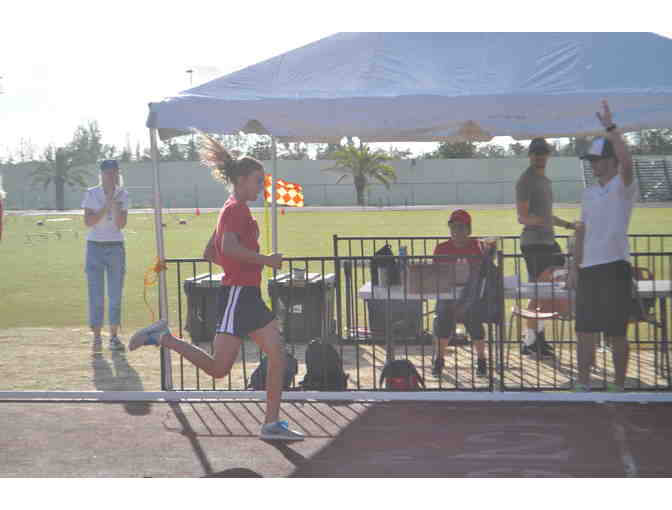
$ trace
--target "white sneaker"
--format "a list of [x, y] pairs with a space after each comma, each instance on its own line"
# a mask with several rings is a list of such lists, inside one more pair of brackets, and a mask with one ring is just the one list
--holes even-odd
[[110, 338], [109, 345], [109, 349], [115, 351], [122, 351], [126, 350], [124, 345], [120, 340], [117, 335], [115, 335]]
[[266, 424], [262, 426], [261, 432], [259, 438], [265, 440], [294, 441], [301, 441], [305, 439], [304, 435], [296, 431], [289, 429], [287, 421], [277, 421], [277, 422]]
[[169, 332], [168, 324], [165, 319], [161, 319], [153, 324], [138, 331], [130, 338], [129, 345], [129, 350], [132, 351], [144, 345], [153, 345], [158, 346], [160, 337], [164, 334]]

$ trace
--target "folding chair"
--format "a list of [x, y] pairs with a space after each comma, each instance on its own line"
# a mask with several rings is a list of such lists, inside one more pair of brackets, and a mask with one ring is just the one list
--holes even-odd
[[[653, 328], [654, 336], [653, 340], [654, 346], [654, 363], [656, 376], [659, 372], [658, 346], [660, 340], [659, 331], [663, 329], [663, 323], [656, 320], [655, 313], [656, 298], [641, 298], [635, 285], [639, 281], [651, 281], [655, 280], [655, 276], [651, 270], [645, 267], [637, 266], [633, 266], [632, 270], [633, 282], [633, 302], [631, 314], [627, 325], [643, 322], [650, 324]], [[661, 358], [661, 363], [660, 372], [664, 370], [663, 361]]]
[[[538, 307], [536, 311], [532, 311], [514, 306], [511, 309], [507, 339], [506, 354], [506, 359], [505, 366], [509, 365], [511, 343], [513, 332], [514, 319], [517, 320], [519, 332], [522, 330], [522, 319], [552, 320], [553, 334], [554, 338], [561, 338], [559, 356], [562, 357], [564, 343], [565, 324], [570, 323], [573, 319], [573, 314], [570, 301], [567, 299], [555, 299], [553, 300], [537, 300]], [[567, 269], [559, 266], [554, 266], [546, 269], [538, 278], [537, 282], [557, 282], [566, 281], [567, 275]], [[558, 330], [558, 323], [560, 326]]]

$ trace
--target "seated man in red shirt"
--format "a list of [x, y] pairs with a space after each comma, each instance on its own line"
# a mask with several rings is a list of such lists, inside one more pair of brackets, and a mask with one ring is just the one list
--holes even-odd
[[[434, 255], [481, 256], [483, 252], [482, 243], [477, 239], [469, 237], [471, 233], [471, 217], [467, 211], [459, 209], [452, 212], [448, 224], [451, 234], [451, 239], [437, 245], [434, 251]], [[438, 300], [437, 305], [434, 333], [438, 340], [437, 349], [432, 371], [434, 375], [439, 376], [444, 366], [444, 358], [446, 349], [455, 335], [456, 323], [458, 319], [456, 315], [456, 302], [452, 300]], [[464, 323], [467, 331], [477, 349], [477, 376], [487, 376], [487, 363], [485, 357], [485, 332], [483, 324], [470, 314], [465, 317], [460, 317], [459, 321]], [[467, 258], [472, 271], [477, 269], [482, 259], [476, 258]], [[441, 263], [457, 263], [451, 259], [436, 259], [435, 261]]]

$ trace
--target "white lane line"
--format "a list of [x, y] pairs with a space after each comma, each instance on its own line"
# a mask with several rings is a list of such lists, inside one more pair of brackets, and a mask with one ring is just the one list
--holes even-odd
[[625, 423], [614, 404], [608, 403], [607, 407], [611, 416], [611, 421], [613, 436], [618, 446], [625, 473], [627, 477], [637, 477], [639, 473], [637, 464], [631, 451], [627, 440]]

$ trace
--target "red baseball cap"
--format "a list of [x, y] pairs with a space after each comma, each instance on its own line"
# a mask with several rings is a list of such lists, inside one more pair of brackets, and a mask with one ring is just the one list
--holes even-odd
[[457, 209], [452, 212], [449, 219], [449, 223], [460, 223], [468, 225], [471, 225], [471, 217], [469, 213], [465, 210], [461, 209]]

